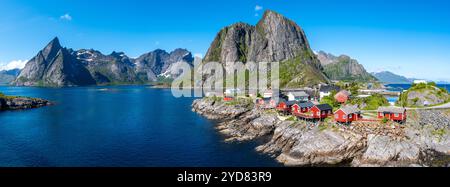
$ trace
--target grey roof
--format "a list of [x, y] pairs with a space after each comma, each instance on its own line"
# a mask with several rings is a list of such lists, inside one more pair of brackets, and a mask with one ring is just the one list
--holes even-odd
[[309, 101], [307, 102], [301, 103], [300, 102], [299, 107], [304, 108], [310, 108], [314, 106], [315, 105], [311, 102]]
[[338, 94], [344, 94], [348, 96], [352, 95], [350, 94], [352, 93], [346, 90], [340, 90], [342, 91], [338, 92]]
[[318, 109], [322, 111], [327, 110], [332, 110], [333, 108], [328, 104], [323, 104], [319, 105], [316, 105], [317, 108], [320, 108]]
[[378, 112], [387, 113], [403, 113], [407, 110], [405, 108], [397, 107], [379, 107]]
[[320, 92], [331, 92], [333, 90], [339, 91], [341, 90], [340, 87], [332, 85], [327, 85], [329, 86], [321, 86], [320, 88]]
[[345, 106], [339, 109], [341, 110], [345, 113], [347, 114], [360, 113], [361, 111], [360, 109], [355, 106]]
[[296, 101], [287, 101], [286, 104], [288, 106], [292, 106], [296, 104], [298, 104], [298, 102]]
[[309, 94], [305, 93], [307, 92], [301, 91], [298, 91], [294, 92], [288, 92], [291, 94], [295, 96], [296, 97], [309, 97]]

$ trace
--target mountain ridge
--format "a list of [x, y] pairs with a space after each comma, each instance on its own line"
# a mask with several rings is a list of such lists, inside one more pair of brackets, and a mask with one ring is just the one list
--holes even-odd
[[363, 65], [356, 60], [347, 55], [336, 56], [330, 53], [327, 53], [323, 51], [320, 51], [316, 54], [324, 69], [325, 74], [332, 80], [355, 81], [366, 82], [370, 82], [377, 81], [377, 78], [371, 74], [367, 72]]
[[399, 75], [396, 74], [389, 71], [383, 71], [381, 72], [373, 72], [372, 75], [378, 78], [380, 82], [394, 84], [409, 84], [413, 82], [414, 81], [406, 77]]
[[[176, 72], [170, 69], [172, 65], [181, 62], [186, 62], [191, 65], [193, 61], [192, 53], [185, 49], [176, 49], [169, 53], [164, 50], [159, 49], [146, 53], [135, 59], [128, 57], [125, 53], [113, 51], [110, 55], [104, 55], [99, 51], [92, 49], [85, 49], [75, 50], [62, 47], [57, 36], [33, 57], [26, 65], [18, 76], [11, 84], [18, 86], [35, 86], [54, 87], [77, 86], [99, 85], [112, 84], [141, 84], [158, 81], [158, 76], [164, 73], [167, 79], [178, 76]], [[147, 59], [144, 63], [141, 59], [145, 56], [155, 56], [156, 53], [165, 58], [159, 58]], [[154, 68], [145, 68], [149, 66]]]

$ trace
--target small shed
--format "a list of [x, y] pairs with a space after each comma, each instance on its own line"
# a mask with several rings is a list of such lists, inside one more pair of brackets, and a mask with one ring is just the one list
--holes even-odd
[[357, 120], [362, 119], [361, 110], [355, 106], [345, 106], [341, 108], [334, 113], [335, 119], [337, 122], [344, 123], [350, 123]]
[[406, 109], [401, 107], [394, 107], [390, 106], [392, 107], [379, 107], [378, 112], [378, 118], [380, 119], [384, 119], [384, 118], [388, 119], [392, 121], [398, 121], [402, 122], [406, 120], [407, 118]]

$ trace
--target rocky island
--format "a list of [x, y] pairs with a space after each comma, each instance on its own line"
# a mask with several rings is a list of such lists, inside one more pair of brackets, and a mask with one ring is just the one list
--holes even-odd
[[193, 110], [209, 119], [218, 120], [217, 129], [229, 138], [225, 140], [229, 142], [254, 140], [265, 137], [266, 142], [255, 149], [260, 152], [271, 155], [286, 166], [312, 166], [337, 165], [358, 167], [373, 166], [450, 166], [450, 118], [450, 110], [413, 111], [408, 111], [410, 117], [406, 123], [402, 125], [395, 123], [380, 124], [376, 123], [354, 123], [350, 125], [340, 125], [331, 121], [317, 122], [310, 122], [293, 119], [281, 119], [275, 110], [262, 110], [255, 108], [250, 100], [243, 99], [233, 103], [227, 103], [215, 98], [206, 98], [193, 101]]
[[52, 104], [48, 101], [43, 99], [24, 97], [10, 96], [3, 95], [5, 94], [0, 93], [0, 111], [11, 110], [21, 110], [37, 108], [47, 106]]

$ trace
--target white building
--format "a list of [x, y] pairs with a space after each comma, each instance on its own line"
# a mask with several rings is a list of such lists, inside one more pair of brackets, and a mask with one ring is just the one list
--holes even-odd
[[295, 92], [289, 92], [287, 95], [289, 101], [307, 101], [309, 100], [309, 96], [306, 92], [302, 91], [297, 91]]
[[427, 84], [428, 82], [429, 81], [423, 80], [414, 80], [414, 84]]

